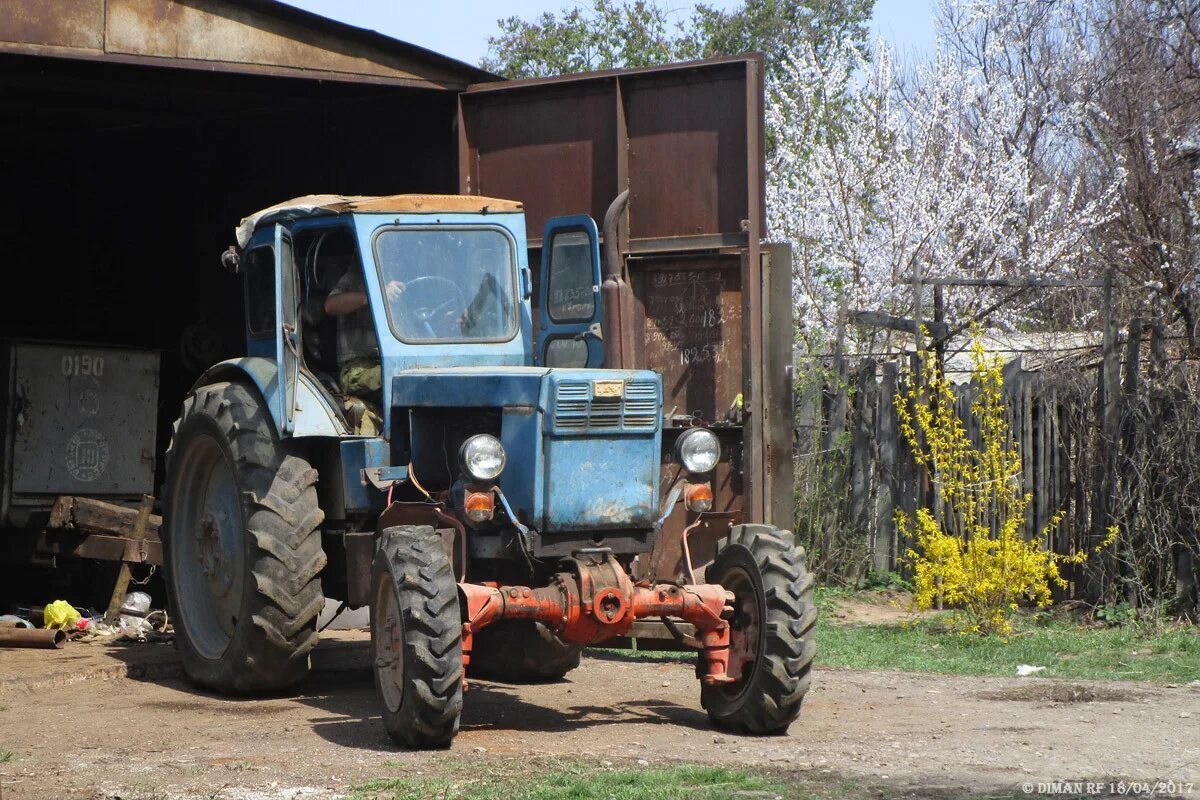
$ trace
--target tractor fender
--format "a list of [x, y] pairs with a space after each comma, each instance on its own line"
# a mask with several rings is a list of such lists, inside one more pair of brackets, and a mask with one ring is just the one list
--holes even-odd
[[275, 430], [281, 437], [344, 437], [351, 434], [332, 404], [331, 400], [313, 377], [301, 370], [297, 388], [297, 407], [294, 419], [294, 430], [289, 434], [279, 434], [282, 429], [279, 414], [278, 383], [276, 379], [276, 363], [271, 359], [253, 356], [225, 360], [211, 367], [202, 374], [193, 385], [192, 390], [218, 381], [241, 381], [250, 383], [257, 389], [270, 412]]

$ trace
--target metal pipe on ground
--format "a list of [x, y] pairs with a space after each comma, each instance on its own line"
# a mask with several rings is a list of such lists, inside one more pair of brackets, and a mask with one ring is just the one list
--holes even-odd
[[0, 628], [0, 648], [29, 648], [58, 649], [62, 648], [66, 640], [66, 633], [59, 629], [40, 629]]

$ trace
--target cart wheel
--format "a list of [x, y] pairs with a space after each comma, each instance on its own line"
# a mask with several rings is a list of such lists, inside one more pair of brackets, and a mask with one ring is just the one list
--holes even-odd
[[804, 566], [804, 551], [793, 544], [791, 534], [763, 525], [735, 525], [706, 572], [707, 582], [719, 584], [735, 594], [735, 613], [731, 621], [731, 661], [742, 660], [742, 676], [735, 684], [702, 687], [702, 702], [714, 724], [733, 731], [757, 734], [783, 733], [800, 713], [802, 700], [811, 683], [811, 667], [816, 648], [813, 635], [817, 614], [813, 594], [814, 581]]
[[414, 749], [448, 746], [457, 732], [463, 702], [462, 625], [455, 577], [441, 537], [430, 526], [396, 526], [383, 530], [374, 565], [371, 622], [375, 683], [383, 705], [382, 716], [387, 732], [395, 742]]

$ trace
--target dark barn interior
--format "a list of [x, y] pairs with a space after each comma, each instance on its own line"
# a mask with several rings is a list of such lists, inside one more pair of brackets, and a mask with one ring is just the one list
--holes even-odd
[[160, 437], [168, 428], [181, 396], [206, 366], [243, 350], [241, 281], [220, 269], [219, 253], [234, 242], [233, 228], [244, 215], [289, 197], [324, 191], [351, 194], [455, 191], [454, 94], [432, 90], [346, 84], [0, 55], [0, 124], [6, 132], [1, 241], [10, 274], [28, 282], [27, 290], [3, 292], [0, 335], [157, 349], [161, 352]]
[[[454, 128], [458, 91], [489, 74], [434, 53], [266, 0], [111, 0], [14, 0], [0, 24], [0, 169], [3, 175], [0, 238], [9, 283], [0, 295], [0, 338], [148, 349], [160, 354], [155, 491], [162, 479], [161, 455], [183, 396], [205, 367], [244, 351], [242, 280], [221, 269], [220, 253], [234, 242], [234, 228], [245, 215], [283, 200], [308, 193], [377, 194], [457, 191], [457, 139]], [[0, 556], [0, 607], [17, 601], [19, 582], [68, 580], [62, 570], [29, 572], [22, 559]], [[107, 565], [91, 565], [99, 586], [112, 585]], [[9, 533], [9, 553], [20, 536]]]

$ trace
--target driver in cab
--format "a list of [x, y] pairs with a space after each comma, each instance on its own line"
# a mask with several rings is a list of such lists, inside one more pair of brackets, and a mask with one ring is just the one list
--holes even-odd
[[[339, 369], [339, 386], [346, 397], [345, 411], [356, 432], [361, 435], [378, 435], [382, 429], [382, 418], [375, 406], [381, 396], [382, 382], [380, 352], [361, 270], [352, 264], [336, 283], [325, 300], [324, 309], [326, 313], [337, 318], [337, 361]], [[405, 290], [405, 283], [393, 279], [385, 287], [390, 302], [395, 302]]]

